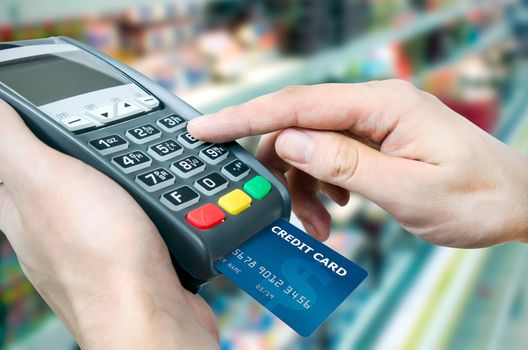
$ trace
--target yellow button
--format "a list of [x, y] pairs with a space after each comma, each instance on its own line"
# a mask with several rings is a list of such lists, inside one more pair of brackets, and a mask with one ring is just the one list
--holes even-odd
[[218, 204], [225, 210], [231, 214], [236, 215], [240, 213], [248, 208], [252, 202], [252, 199], [245, 193], [241, 189], [237, 189], [223, 196], [218, 200]]

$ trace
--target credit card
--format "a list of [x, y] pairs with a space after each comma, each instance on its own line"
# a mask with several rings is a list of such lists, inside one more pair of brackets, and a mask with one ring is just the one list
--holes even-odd
[[367, 272], [341, 255], [283, 219], [279, 219], [216, 263], [214, 267], [302, 336], [310, 336], [367, 276]]

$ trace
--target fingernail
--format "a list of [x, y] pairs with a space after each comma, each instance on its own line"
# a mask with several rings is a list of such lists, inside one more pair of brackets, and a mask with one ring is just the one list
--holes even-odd
[[310, 223], [304, 222], [303, 225], [305, 229], [309, 234], [313, 236], [317, 236], [318, 233], [317, 232], [314, 227]]
[[313, 140], [309, 134], [295, 129], [288, 129], [279, 136], [277, 143], [277, 147], [280, 151], [280, 156], [284, 158], [285, 160], [297, 163], [307, 163], [310, 161], [313, 151]]
[[204, 115], [199, 117], [198, 117], [191, 120], [188, 124], [189, 128], [191, 125], [195, 126], [206, 125], [209, 121], [211, 119], [211, 115]]

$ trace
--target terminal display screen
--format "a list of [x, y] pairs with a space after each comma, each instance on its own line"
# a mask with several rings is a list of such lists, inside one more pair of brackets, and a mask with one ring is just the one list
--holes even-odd
[[130, 83], [122, 77], [110, 71], [81, 52], [68, 52], [68, 57], [48, 54], [31, 57], [0, 63], [0, 81], [36, 106], [40, 106], [83, 94]]

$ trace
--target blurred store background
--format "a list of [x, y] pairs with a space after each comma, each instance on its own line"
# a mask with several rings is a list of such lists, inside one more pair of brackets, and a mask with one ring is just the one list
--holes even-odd
[[[54, 0], [0, 0], [0, 42], [68, 34], [125, 62], [179, 95], [202, 112], [210, 112], [292, 84], [311, 84], [329, 82], [355, 82], [393, 77], [406, 79], [439, 97], [451, 107], [484, 129], [524, 152], [528, 152], [528, 1], [524, 0], [383, 0], [102, 0], [80, 1]], [[333, 233], [328, 244], [368, 270], [369, 278], [333, 315], [314, 336], [302, 339], [226, 280], [220, 279], [207, 286], [202, 293], [217, 314], [221, 332], [221, 349], [437, 349], [527, 349], [528, 342], [528, 246], [512, 244], [489, 249], [461, 250], [434, 247], [407, 234], [381, 209], [358, 196], [344, 208], [327, 204], [334, 220]], [[8, 243], [0, 236], [0, 349], [74, 349], [74, 342], [26, 280]], [[247, 139], [242, 142], [250, 150], [255, 150], [257, 139]]]

